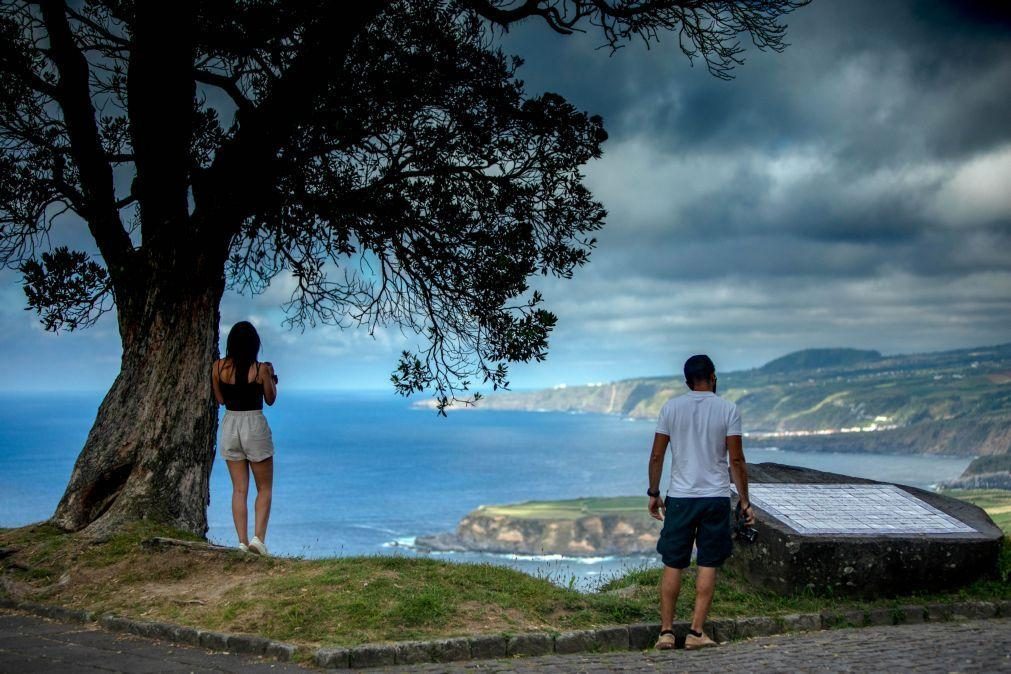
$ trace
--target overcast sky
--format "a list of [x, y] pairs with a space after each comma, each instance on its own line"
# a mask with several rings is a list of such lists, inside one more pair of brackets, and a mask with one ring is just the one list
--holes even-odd
[[[672, 42], [648, 50], [635, 44], [610, 57], [595, 34], [563, 38], [532, 22], [503, 38], [504, 48], [527, 59], [520, 73], [530, 92], [557, 91], [582, 109], [602, 115], [610, 135], [603, 158], [587, 167], [587, 183], [610, 213], [590, 263], [569, 280], [539, 283], [559, 321], [546, 363], [512, 367], [514, 389], [673, 373], [693, 353], [708, 352], [722, 371], [753, 367], [792, 350], [843, 345], [899, 354], [1011, 342], [1011, 20], [986, 9], [984, 2], [817, 1], [789, 17], [789, 48], [781, 55], [750, 50], [730, 83], [712, 78], [698, 62], [693, 69]], [[283, 328], [279, 303], [287, 297], [283, 280], [255, 299], [228, 293], [222, 307], [222, 329], [246, 317], [257, 324], [264, 342], [263, 359], [273, 360], [285, 385], [301, 388], [386, 389], [398, 351], [412, 344], [393, 330], [375, 334], [326, 328], [293, 333]], [[16, 389], [106, 389], [118, 371], [120, 349], [114, 316], [79, 334], [46, 334], [25, 305], [18, 275], [4, 270], [0, 275], [0, 342]]]

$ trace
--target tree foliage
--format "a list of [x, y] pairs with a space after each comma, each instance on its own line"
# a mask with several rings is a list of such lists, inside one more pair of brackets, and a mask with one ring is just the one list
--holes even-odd
[[[526, 95], [516, 73], [522, 62], [495, 47], [495, 32], [526, 19], [543, 21], [557, 33], [594, 30], [612, 50], [636, 38], [651, 44], [673, 31], [688, 58], [702, 57], [713, 75], [726, 78], [742, 58], [738, 34], [747, 33], [758, 48], [782, 49], [782, 15], [805, 2], [790, 0], [422, 0], [288, 3], [270, 0], [158, 3], [1, 0], [0, 22], [0, 261], [23, 272], [27, 297], [48, 330], [89, 326], [115, 297], [120, 322], [136, 320], [152, 287], [181, 289], [225, 273], [232, 288], [256, 294], [284, 274], [295, 287], [285, 307], [290, 325], [394, 326], [422, 338], [420, 351], [405, 353], [392, 377], [398, 392], [434, 391], [442, 408], [478, 379], [495, 387], [507, 385], [507, 363], [544, 359], [555, 319], [527, 283], [536, 274], [567, 277], [586, 262], [606, 213], [583, 185], [582, 165], [599, 156], [606, 136], [601, 119], [577, 110], [557, 94]], [[53, 223], [69, 210], [87, 222], [103, 265], [81, 252], [46, 249]]]
[[100, 315], [108, 309], [108, 275], [105, 269], [79, 251], [71, 251], [64, 245], [49, 252], [42, 252], [39, 260], [32, 259], [24, 261], [20, 270], [24, 279], [24, 288], [28, 302], [26, 309], [34, 309], [40, 316], [45, 329], [55, 332], [62, 328], [69, 331], [94, 324]]

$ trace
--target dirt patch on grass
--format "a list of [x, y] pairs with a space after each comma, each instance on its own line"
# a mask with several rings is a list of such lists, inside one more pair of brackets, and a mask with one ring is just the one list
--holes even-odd
[[554, 626], [539, 618], [532, 618], [522, 611], [512, 608], [506, 608], [488, 604], [478, 601], [467, 601], [457, 605], [455, 619], [449, 627], [464, 634], [493, 634], [507, 632], [535, 631], [545, 629], [550, 629]]
[[[219, 607], [228, 596], [247, 587], [252, 579], [276, 574], [292, 562], [258, 558], [238, 552], [205, 551], [184, 549], [149, 549], [141, 545], [145, 532], [138, 532], [127, 545], [121, 540], [97, 544], [77, 535], [60, 533], [45, 526], [0, 532], [0, 545], [14, 551], [3, 560], [5, 591], [13, 598], [41, 601], [98, 611], [113, 611], [141, 618], [154, 618], [168, 612], [175, 618], [192, 623], [199, 623], [209, 607]], [[304, 569], [307, 576], [319, 574], [315, 569]]]

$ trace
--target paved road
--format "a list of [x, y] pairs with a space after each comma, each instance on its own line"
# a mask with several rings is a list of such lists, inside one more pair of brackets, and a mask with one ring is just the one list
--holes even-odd
[[[683, 672], [819, 672], [1011, 672], [1011, 619], [835, 630], [755, 639], [697, 652], [636, 652], [538, 657], [432, 665], [417, 665], [370, 670], [376, 672], [484, 672], [500, 674], [637, 672], [642, 671]], [[19, 614], [0, 613], [0, 673], [58, 672], [307, 672], [295, 665], [156, 642], [132, 636], [115, 634], [90, 626], [64, 624]]]
[[247, 656], [210, 652], [194, 648], [112, 633], [93, 626], [60, 623], [22, 614], [0, 613], [0, 674], [27, 674], [37, 672], [84, 673], [113, 672], [148, 673], [163, 672], [295, 672], [306, 674], [306, 670], [294, 665]]
[[735, 674], [739, 672], [961, 672], [1011, 672], [1011, 620], [988, 620], [959, 623], [944, 623], [834, 630], [754, 639], [700, 651], [638, 652], [556, 656], [438, 665], [396, 667], [379, 670], [385, 672], [484, 672], [499, 674], [532, 674], [636, 672], [674, 672]]

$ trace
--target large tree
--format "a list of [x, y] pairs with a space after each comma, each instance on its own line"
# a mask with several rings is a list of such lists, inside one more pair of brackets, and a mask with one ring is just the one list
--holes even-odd
[[[804, 0], [385, 0], [284, 2], [280, 0], [181, 0], [174, 2], [2, 0], [0, 10], [0, 261], [22, 271], [28, 302], [49, 330], [85, 328], [114, 305], [123, 347], [121, 371], [103, 402], [52, 521], [63, 529], [105, 532], [132, 518], [153, 518], [204, 534], [216, 420], [207, 367], [218, 354], [219, 303], [227, 286], [255, 294], [282, 272], [297, 283], [286, 309], [294, 325], [398, 326], [421, 334], [426, 348], [402, 356], [393, 383], [402, 394], [431, 389], [443, 406], [469, 390], [471, 380], [505, 385], [507, 363], [543, 359], [554, 320], [527, 283], [534, 273], [568, 276], [586, 260], [605, 212], [582, 184], [581, 166], [600, 154], [605, 135], [601, 120], [576, 110], [558, 95], [527, 96], [515, 75], [520, 63], [495, 47], [496, 34], [523, 20], [540, 21], [560, 35], [589, 30], [614, 51], [633, 39], [651, 43], [670, 33], [690, 58], [701, 57], [713, 75], [726, 78], [742, 56], [739, 36], [747, 34], [758, 48], [783, 49], [783, 15]], [[99, 255], [47, 245], [67, 212], [85, 221]]]

